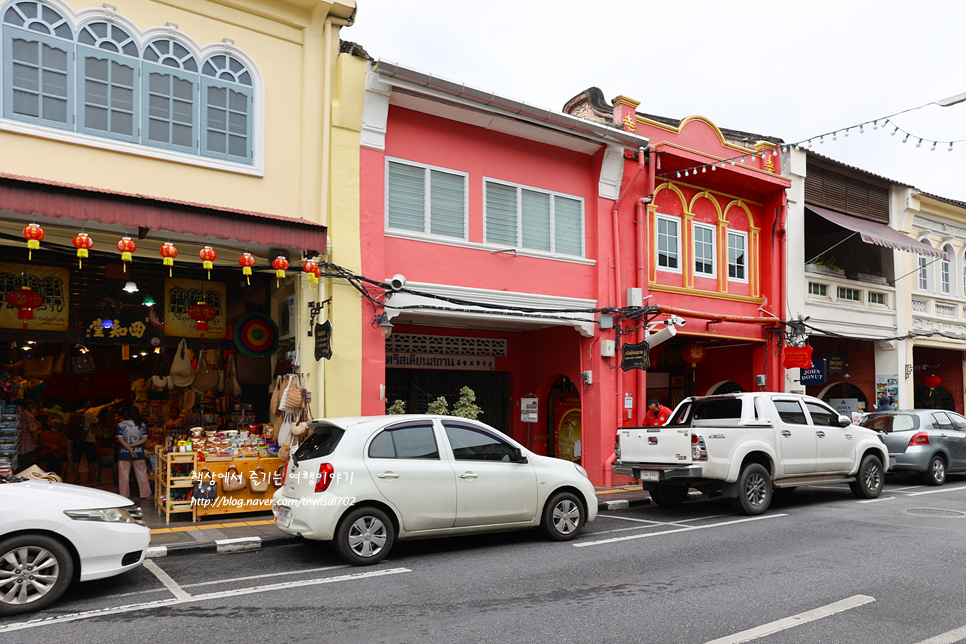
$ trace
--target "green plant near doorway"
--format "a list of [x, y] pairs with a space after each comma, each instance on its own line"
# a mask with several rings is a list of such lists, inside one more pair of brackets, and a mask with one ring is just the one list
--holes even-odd
[[396, 399], [392, 405], [387, 408], [386, 415], [401, 415], [406, 413], [406, 404], [403, 400]]
[[476, 399], [476, 395], [474, 391], [465, 385], [460, 391], [460, 397], [453, 410], [452, 415], [469, 419], [476, 420], [483, 411], [479, 406], [475, 404]]
[[429, 403], [427, 410], [427, 414], [438, 415], [449, 415], [448, 404], [445, 397], [441, 396], [435, 400]]

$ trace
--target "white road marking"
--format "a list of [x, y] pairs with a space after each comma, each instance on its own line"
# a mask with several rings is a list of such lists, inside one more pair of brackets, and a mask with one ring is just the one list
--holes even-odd
[[738, 644], [760, 638], [784, 630], [873, 602], [875, 598], [863, 595], [856, 595], [849, 598], [809, 611], [724, 637], [707, 642], [706, 644]]
[[623, 537], [617, 537], [601, 540], [572, 544], [576, 547], [582, 547], [607, 544], [617, 542], [651, 537], [681, 532], [699, 530], [743, 523], [753, 521], [784, 517], [788, 514], [773, 514], [768, 515], [711, 524], [700, 526], [691, 526], [658, 532], [640, 534]]
[[860, 501], [856, 502], [865, 504], [868, 503], [873, 503], [882, 501], [893, 500], [898, 497], [881, 497], [879, 498]]
[[658, 525], [674, 525], [701, 520], [718, 518], [725, 515], [714, 515], [702, 517], [697, 517], [672, 521], [665, 521], [665, 522], [626, 517], [615, 515], [598, 514], [598, 517], [602, 517], [618, 519], [637, 522], [648, 523]]
[[[347, 564], [301, 570], [279, 572], [248, 576], [186, 584], [181, 585], [182, 588], [192, 588], [201, 586], [228, 583], [288, 575], [305, 574], [336, 569], [350, 568], [351, 566]], [[165, 587], [156, 589], [146, 590], [103, 596], [98, 599], [112, 599], [137, 595], [164, 591]]]
[[895, 488], [889, 491], [896, 492], [902, 491], [906, 490], [915, 489], [921, 488], [926, 486], [923, 485], [917, 485], [913, 486], [909, 486], [901, 488]]
[[963, 640], [966, 639], [966, 625], [957, 629], [941, 634], [929, 639], [922, 641], [916, 644], [954, 644]]
[[612, 515], [598, 514], [598, 518], [607, 518], [618, 519], [627, 521], [644, 523], [656, 525], [666, 525], [662, 522], [642, 519]]
[[174, 596], [177, 600], [185, 600], [191, 597], [188, 593], [181, 588], [167, 573], [159, 568], [158, 565], [151, 560], [145, 559], [142, 565], [155, 575], [161, 582]]
[[956, 491], [966, 490], [966, 486], [961, 487], [951, 488], [945, 488], [926, 491], [923, 492], [911, 493], [906, 496], [916, 496], [930, 494], [947, 492]]
[[257, 587], [230, 590], [193, 596], [188, 595], [186, 599], [169, 599], [115, 607], [102, 608], [84, 612], [4, 625], [0, 626], [0, 633], [54, 625], [110, 615], [140, 611], [166, 606], [179, 605], [242, 595], [276, 591], [291, 588], [318, 585], [397, 574], [412, 571], [406, 568], [392, 568], [386, 570], [366, 572], [312, 580], [303, 580], [273, 584]]

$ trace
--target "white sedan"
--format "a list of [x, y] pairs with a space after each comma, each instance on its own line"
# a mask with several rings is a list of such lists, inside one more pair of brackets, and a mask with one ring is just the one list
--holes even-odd
[[58, 599], [73, 581], [86, 581], [114, 576], [141, 566], [152, 536], [141, 519], [141, 511], [126, 498], [115, 494], [74, 485], [31, 479], [1, 478], [0, 483], [0, 617], [43, 609]]
[[584, 469], [577, 464], [532, 453], [508, 437], [483, 423], [449, 416], [399, 415], [316, 420], [311, 423], [311, 433], [289, 460], [283, 485], [273, 496], [273, 511], [279, 529], [312, 540], [333, 541], [341, 557], [357, 565], [375, 564], [388, 554], [395, 540], [502, 531], [539, 527], [551, 540], [572, 540], [597, 513], [597, 497]]

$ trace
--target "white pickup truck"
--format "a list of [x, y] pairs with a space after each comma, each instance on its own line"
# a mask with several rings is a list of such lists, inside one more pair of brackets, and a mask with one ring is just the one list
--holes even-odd
[[738, 510], [751, 516], [767, 510], [775, 490], [788, 490], [804, 485], [848, 482], [854, 495], [860, 498], [879, 497], [890, 461], [887, 448], [876, 432], [853, 424], [819, 399], [803, 395], [772, 393], [740, 393], [727, 395], [688, 398], [681, 402], [666, 425], [659, 427], [623, 427], [618, 430], [613, 472], [640, 479], [656, 504], [666, 507], [676, 506], [685, 501], [691, 487], [707, 494], [719, 492]]

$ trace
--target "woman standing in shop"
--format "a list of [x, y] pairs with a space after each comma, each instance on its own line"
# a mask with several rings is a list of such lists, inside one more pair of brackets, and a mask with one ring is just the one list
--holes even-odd
[[146, 426], [142, 421], [141, 413], [135, 405], [120, 409], [120, 415], [123, 420], [118, 425], [116, 435], [120, 448], [118, 462], [119, 495], [130, 498], [130, 488], [129, 479], [132, 462], [133, 463], [141, 499], [151, 498], [151, 491], [147, 475], [144, 449], [144, 445], [148, 439], [148, 434]]

